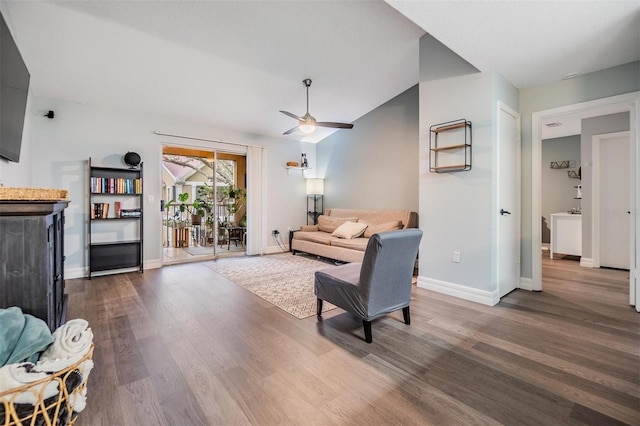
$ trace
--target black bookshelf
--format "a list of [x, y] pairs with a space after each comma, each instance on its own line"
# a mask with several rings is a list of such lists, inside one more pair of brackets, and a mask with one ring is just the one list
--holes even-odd
[[[88, 208], [88, 245], [89, 249], [88, 272], [89, 279], [96, 272], [112, 271], [117, 272], [124, 272], [136, 268], [143, 273], [143, 163], [134, 168], [121, 168], [94, 166], [89, 157]], [[132, 223], [136, 230], [124, 229]], [[128, 238], [120, 237], [126, 234]]]

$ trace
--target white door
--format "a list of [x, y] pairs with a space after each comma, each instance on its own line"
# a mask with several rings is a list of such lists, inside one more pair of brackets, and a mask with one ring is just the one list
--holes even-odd
[[596, 221], [599, 225], [598, 236], [599, 244], [595, 249], [599, 254], [599, 266], [626, 269], [630, 269], [630, 184], [631, 180], [630, 169], [630, 140], [628, 132], [620, 132], [607, 135], [599, 135], [594, 138], [596, 156], [594, 158], [594, 178], [594, 185], [599, 185], [596, 192], [599, 198], [596, 202], [598, 217]]
[[520, 208], [519, 190], [520, 186], [520, 115], [501, 103], [498, 103], [498, 130], [496, 152], [496, 174], [497, 178], [496, 187], [497, 192], [495, 209], [496, 221], [496, 233], [495, 268], [499, 297], [503, 296], [517, 288], [519, 284], [520, 270], [519, 264], [520, 256]]

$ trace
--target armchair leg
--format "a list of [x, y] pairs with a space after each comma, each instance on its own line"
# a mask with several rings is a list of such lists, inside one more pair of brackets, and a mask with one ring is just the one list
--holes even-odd
[[323, 302], [323, 300], [319, 298], [317, 298], [317, 317], [320, 318], [321, 318], [322, 314]]
[[366, 343], [372, 343], [372, 336], [371, 325], [371, 321], [369, 321], [363, 320], [364, 331], [365, 335], [365, 339]]
[[410, 311], [409, 306], [406, 307], [402, 309], [403, 312], [404, 322], [406, 325], [410, 325]]

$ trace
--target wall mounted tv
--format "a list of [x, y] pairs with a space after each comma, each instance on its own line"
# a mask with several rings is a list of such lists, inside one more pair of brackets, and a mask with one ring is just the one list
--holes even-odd
[[0, 156], [10, 161], [18, 162], [20, 157], [22, 138], [28, 93], [30, 79], [30, 75], [6, 23], [0, 12]]

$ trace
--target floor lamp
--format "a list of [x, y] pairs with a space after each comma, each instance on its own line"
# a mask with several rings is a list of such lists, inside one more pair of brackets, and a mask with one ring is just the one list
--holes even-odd
[[317, 224], [318, 218], [323, 212], [323, 202], [324, 184], [324, 180], [320, 178], [311, 178], [306, 180], [307, 206], [307, 224], [309, 224], [309, 220], [310, 218], [315, 226]]

